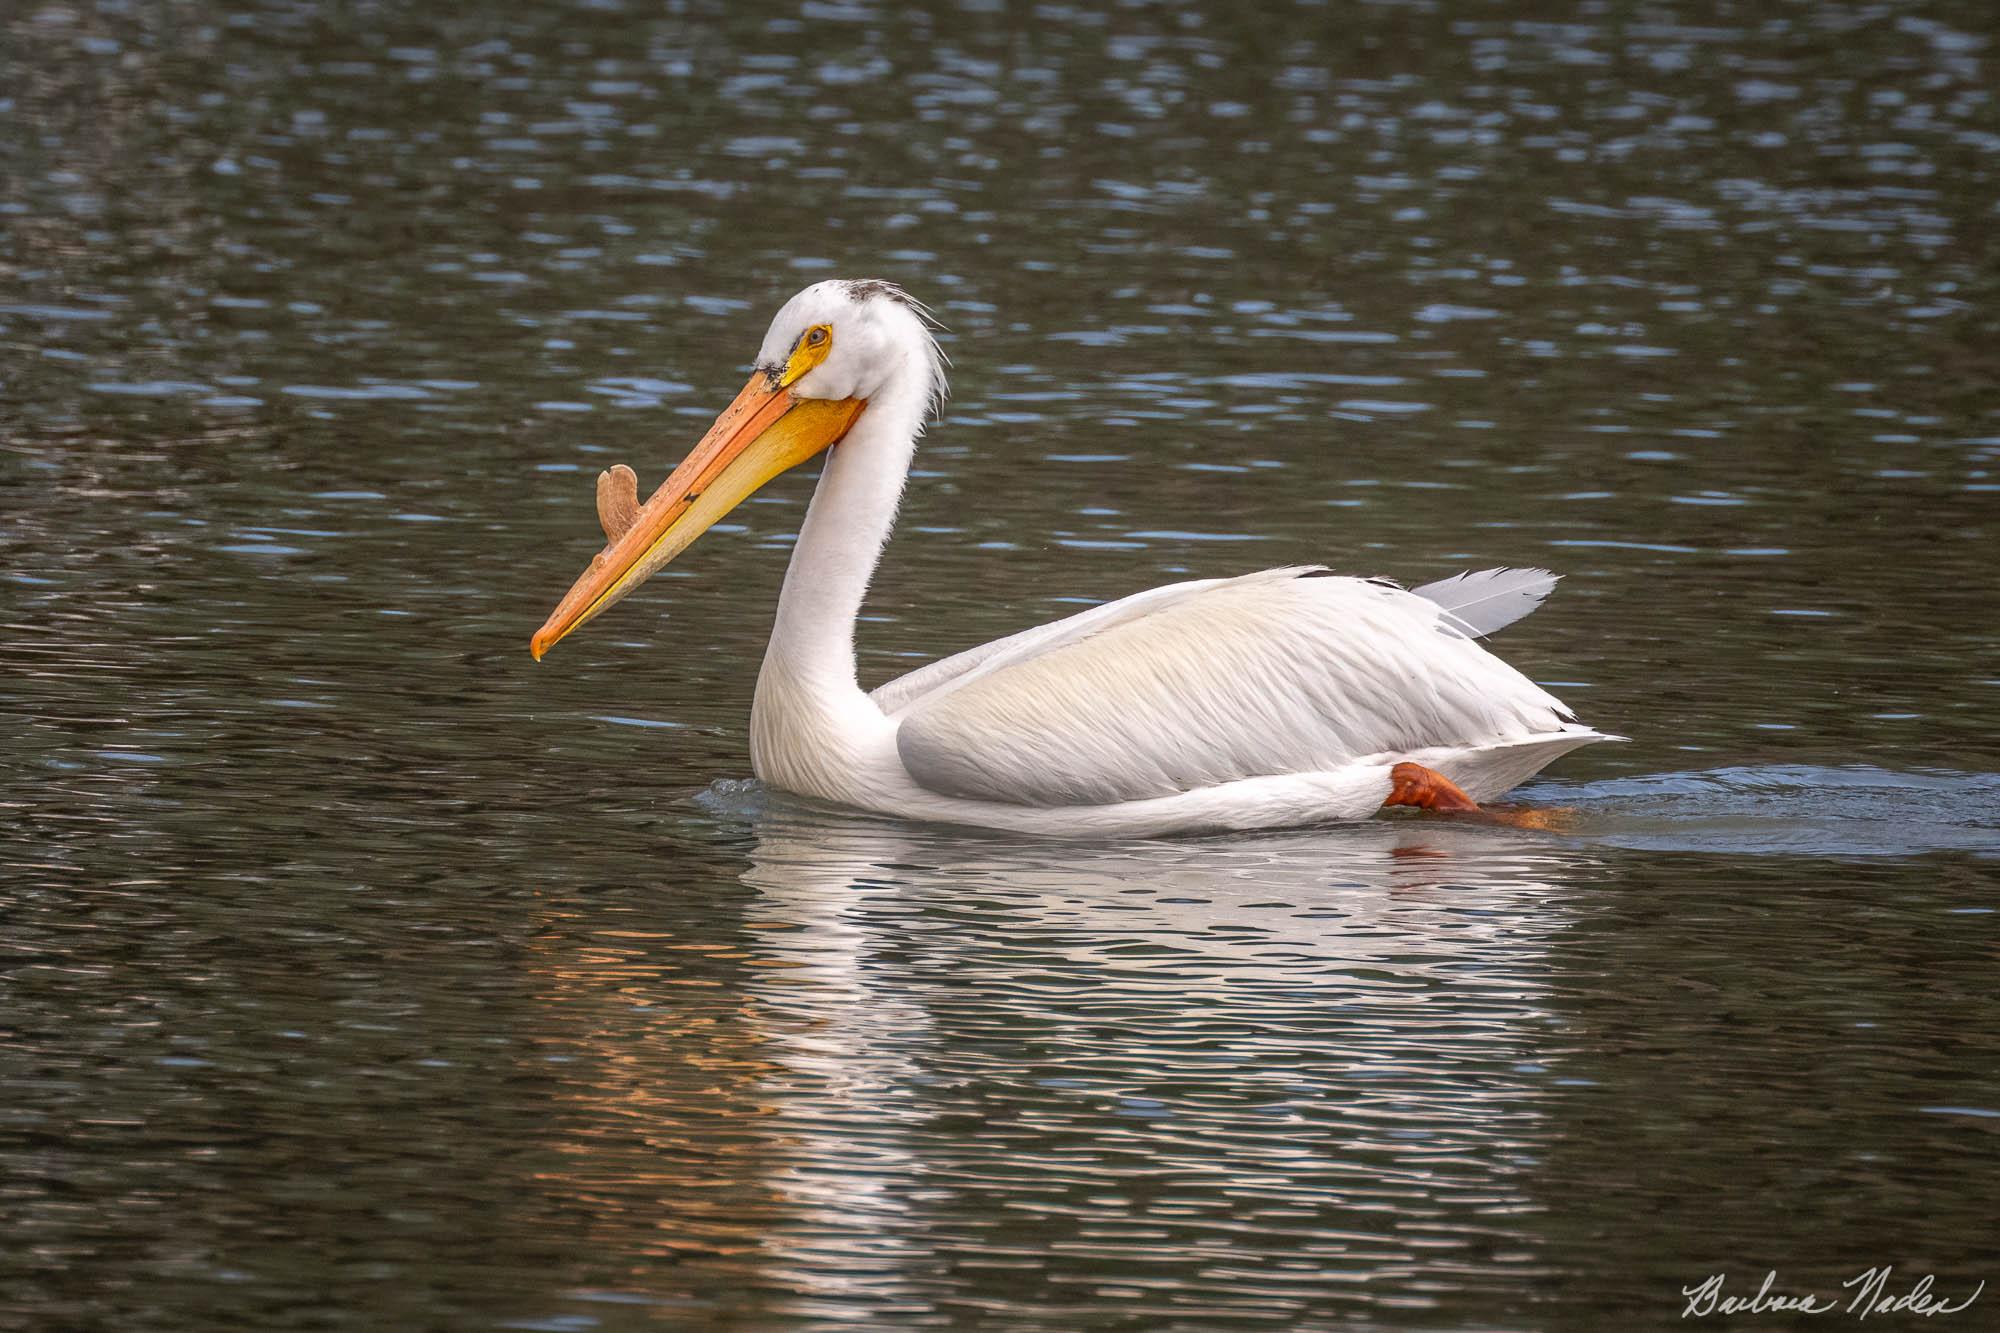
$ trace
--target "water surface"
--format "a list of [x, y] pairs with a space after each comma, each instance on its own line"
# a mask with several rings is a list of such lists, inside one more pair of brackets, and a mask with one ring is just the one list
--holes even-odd
[[[1826, 1290], [1878, 1262], [1960, 1293], [1986, 1278], [2000, 1093], [1994, 970], [2000, 774], [1995, 33], [1978, 5], [1588, 6], [1555, 23], [1535, 6], [1179, 9], [824, 5], [661, 16], [634, 5], [338, 6], [298, 2], [226, 6], [44, 3], [0, 20], [0, 597], [6, 636], [4, 769], [0, 1312], [21, 1325], [604, 1328], [735, 1326], [1606, 1328], [1673, 1322], [1681, 1287], [1720, 1270]], [[746, 787], [748, 701], [810, 475], [778, 481], [640, 593], [535, 666], [525, 639], [597, 545], [591, 479], [620, 460], [653, 487], [738, 384], [772, 310], [807, 281], [871, 273], [902, 280], [947, 322], [954, 397], [927, 442], [861, 634], [866, 681], [1153, 583], [1305, 561], [1417, 581], [1484, 564], [1546, 564], [1567, 580], [1497, 647], [1625, 745], [1568, 757], [1524, 796], [1576, 812], [1561, 837], [1403, 819], [1258, 837], [1065, 847], [828, 814]]]

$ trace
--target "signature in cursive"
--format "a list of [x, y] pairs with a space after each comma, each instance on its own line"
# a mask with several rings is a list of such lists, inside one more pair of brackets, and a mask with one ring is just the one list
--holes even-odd
[[1726, 1273], [1716, 1273], [1681, 1291], [1686, 1303], [1680, 1318], [1703, 1318], [1713, 1315], [1780, 1313], [1816, 1315], [1841, 1312], [1862, 1320], [1874, 1315], [1907, 1314], [1927, 1317], [1960, 1313], [1978, 1300], [1984, 1289], [1984, 1280], [1960, 1301], [1933, 1292], [1935, 1277], [1927, 1273], [1903, 1290], [1891, 1291], [1892, 1265], [1869, 1268], [1840, 1284], [1850, 1293], [1846, 1298], [1809, 1291], [1786, 1292], [1777, 1290], [1777, 1273], [1768, 1270], [1754, 1295], [1733, 1295], [1725, 1293]]

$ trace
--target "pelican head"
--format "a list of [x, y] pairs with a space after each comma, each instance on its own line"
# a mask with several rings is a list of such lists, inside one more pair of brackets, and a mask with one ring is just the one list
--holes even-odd
[[924, 375], [925, 392], [942, 382], [924, 308], [892, 283], [874, 279], [821, 281], [791, 297], [771, 322], [749, 380], [700, 441], [643, 506], [637, 505], [636, 476], [621, 464], [599, 476], [597, 504], [608, 542], [532, 638], [531, 650], [536, 660], [570, 632], [599, 615], [691, 545], [699, 536], [774, 477], [828, 450], [846, 436], [874, 397], [915, 370]]

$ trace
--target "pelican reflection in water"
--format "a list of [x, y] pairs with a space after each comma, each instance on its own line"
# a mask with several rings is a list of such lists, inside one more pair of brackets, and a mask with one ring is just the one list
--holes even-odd
[[[1316, 1316], [1361, 1313], [1385, 1293], [1510, 1286], [1519, 1275], [1466, 1262], [1503, 1231], [1526, 1252], [1537, 1248], [1535, 1159], [1548, 1151], [1550, 1086], [1573, 1039], [1547, 986], [1581, 886], [1603, 872], [1588, 848], [1468, 822], [1386, 821], [1192, 841], [1079, 844], [932, 829], [737, 791], [702, 798], [729, 825], [748, 815], [745, 1004], [758, 1015], [770, 1069], [758, 1097], [788, 1161], [777, 1180], [797, 1214], [765, 1239], [789, 1280], [822, 1297], [891, 1290], [915, 1300], [936, 1277], [1019, 1255], [1019, 1226], [1034, 1228], [1042, 1320], [1077, 1327], [1106, 1271], [1164, 1266], [1183, 1322], [1271, 1316], [1272, 1280]], [[1292, 1265], [1317, 1244], [1341, 1278], [1307, 1286]]]

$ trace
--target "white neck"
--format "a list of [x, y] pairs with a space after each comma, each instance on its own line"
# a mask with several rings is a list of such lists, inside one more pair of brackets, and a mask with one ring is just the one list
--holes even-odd
[[859, 609], [891, 528], [930, 397], [928, 358], [912, 358], [873, 394], [853, 429], [830, 452], [792, 555], [756, 691], [751, 740], [753, 767], [761, 779], [792, 791], [838, 799], [867, 738], [857, 733], [879, 727], [883, 716], [858, 686], [853, 633]]

